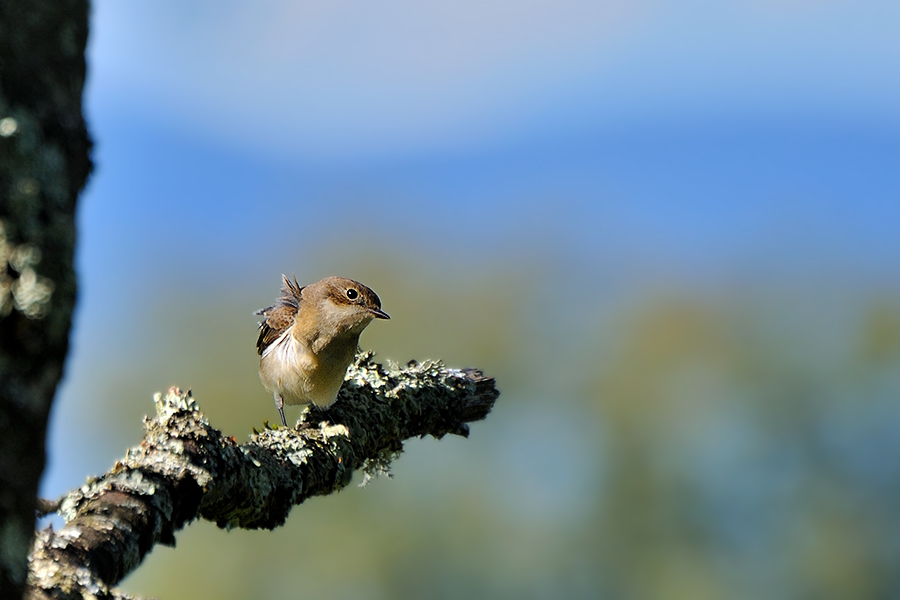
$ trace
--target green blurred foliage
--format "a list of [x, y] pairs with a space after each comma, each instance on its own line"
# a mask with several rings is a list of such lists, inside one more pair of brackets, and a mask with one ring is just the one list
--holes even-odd
[[[537, 260], [504, 260], [461, 267], [440, 266], [440, 259], [399, 253], [377, 263], [350, 253], [330, 257], [317, 273], [297, 273], [303, 282], [333, 273], [356, 278], [376, 289], [393, 320], [375, 323], [362, 335], [362, 347], [375, 349], [380, 359], [442, 358], [453, 366], [476, 366], [497, 377], [502, 394], [490, 418], [473, 426], [470, 439], [412, 440], [394, 467], [394, 477], [297, 507], [286, 526], [275, 531], [223, 531], [207, 523], [194, 523], [177, 535], [178, 548], [158, 548], [122, 586], [129, 593], [166, 598], [537, 598], [708, 599], [723, 598], [887, 598], [900, 594], [895, 562], [900, 536], [896, 504], [900, 486], [900, 298], [888, 293], [834, 293], [813, 288], [785, 290], [772, 285], [730, 290], [696, 287], [688, 291], [648, 284], [605, 295], [595, 278], [579, 278]], [[256, 377], [254, 309], [267, 304], [278, 291], [277, 271], [200, 287], [178, 284], [154, 298], [126, 358], [95, 390], [105, 403], [90, 410], [107, 424], [110, 459], [139, 439], [138, 417], [150, 410], [150, 393], [173, 384], [190, 387], [215, 426], [241, 439], [276, 412]]]

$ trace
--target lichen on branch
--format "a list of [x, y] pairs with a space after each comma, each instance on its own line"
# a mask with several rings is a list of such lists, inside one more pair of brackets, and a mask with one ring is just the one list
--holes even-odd
[[292, 508], [311, 496], [331, 494], [349, 484], [353, 472], [362, 469], [367, 475], [387, 471], [390, 461], [400, 454], [405, 439], [430, 435], [439, 439], [449, 433], [468, 436], [468, 423], [486, 418], [499, 394], [492, 379], [473, 369], [449, 369], [439, 362], [411, 363], [402, 368], [374, 363], [371, 353], [360, 353], [351, 366], [337, 403], [327, 410], [306, 410], [295, 428], [268, 427], [254, 433], [249, 442], [241, 444], [212, 427], [191, 394], [175, 388], [155, 396], [156, 416], [144, 418], [146, 433], [140, 445], [134, 447], [104, 475], [93, 479], [61, 499], [59, 511], [67, 523], [58, 533], [46, 529], [37, 536], [30, 561], [29, 590], [38, 597], [80, 597], [84, 591], [98, 597], [122, 597], [110, 588], [135, 568], [157, 543], [175, 545], [175, 533], [193, 519], [203, 518], [225, 528], [271, 529], [284, 524]]

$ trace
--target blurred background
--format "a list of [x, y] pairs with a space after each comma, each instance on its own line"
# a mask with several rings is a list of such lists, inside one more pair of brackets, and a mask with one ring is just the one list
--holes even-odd
[[393, 320], [371, 325], [360, 342], [384, 360], [441, 358], [453, 367], [475, 366], [496, 377], [502, 395], [489, 419], [473, 426], [470, 439], [412, 440], [394, 467], [395, 478], [307, 502], [278, 531], [223, 531], [199, 521], [177, 535], [177, 548], [158, 547], [122, 587], [129, 593], [166, 598], [602, 598], [617, 599], [900, 598], [900, 173], [900, 2], [528, 0], [437, 3], [396, 0], [134, 2], [94, 1], [86, 101], [97, 167], [80, 206], [79, 299], [70, 358], [53, 416], [43, 494], [55, 497], [108, 469], [142, 435], [141, 416], [153, 412], [152, 394], [174, 385], [191, 389], [214, 425], [240, 440], [278, 414], [257, 379], [255, 310], [273, 301], [283, 272], [309, 283], [332, 273], [357, 279], [376, 289]]

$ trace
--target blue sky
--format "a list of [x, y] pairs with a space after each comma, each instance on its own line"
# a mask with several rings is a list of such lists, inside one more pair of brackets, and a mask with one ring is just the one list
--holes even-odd
[[53, 454], [89, 398], [95, 378], [113, 360], [126, 362], [143, 347], [136, 338], [114, 352], [105, 345], [109, 335], [139, 319], [133, 338], [152, 330], [154, 292], [173, 289], [207, 303], [216, 294], [259, 289], [256, 304], [268, 301], [279, 272], [296, 272], [303, 281], [326, 275], [316, 263], [347, 248], [370, 257], [400, 252], [436, 262], [445, 278], [465, 278], [465, 263], [550, 264], [542, 278], [579, 273], [595, 288], [660, 280], [692, 286], [761, 279], [789, 280], [825, 278], [838, 287], [897, 288], [900, 258], [896, 232], [900, 219], [900, 4], [893, 2], [773, 2], [557, 1], [424, 3], [411, 1], [243, 2], [99, 2], [93, 4], [86, 103], [98, 167], [81, 202], [78, 264], [81, 289], [70, 361], [51, 432], [51, 467], [45, 485], [53, 495], [81, 482], [82, 474], [104, 470], [121, 449], [106, 449], [90, 458]]
[[[340, 195], [343, 209], [361, 214], [360, 223], [371, 223], [371, 212], [435, 224], [445, 207], [477, 205], [486, 227], [515, 232], [526, 222], [546, 224], [545, 205], [563, 208], [549, 217], [563, 229], [586, 227], [627, 244], [637, 236], [656, 235], [664, 256], [708, 243], [759, 245], [800, 225], [813, 237], [854, 239], [838, 251], [882, 253], [889, 239], [884, 227], [897, 217], [898, 176], [892, 167], [900, 155], [900, 44], [895, 33], [900, 7], [888, 2], [795, 2], [519, 2], [482, 2], [424, 6], [412, 1], [313, 3], [95, 3], [87, 106], [97, 141], [98, 173], [84, 203], [87, 212], [119, 181], [114, 193], [123, 215], [169, 214], [186, 224], [205, 217], [223, 227], [248, 225], [247, 209], [262, 202], [276, 215], [299, 205], [306, 220], [334, 218], [329, 199]], [[265, 210], [243, 234], [259, 236], [266, 223]], [[215, 227], [192, 227], [215, 247]], [[590, 246], [591, 230], [573, 237]], [[371, 195], [383, 206], [367, 212]], [[328, 241], [329, 226], [316, 229]]]
[[112, 111], [176, 127], [187, 133], [283, 159], [319, 163], [373, 162], [413, 156], [461, 153], [522, 142], [539, 137], [630, 126], [772, 117], [865, 122], [900, 127], [900, 76], [894, 67], [900, 57], [895, 26], [900, 18], [900, 8], [889, 2], [784, 2], [546, 1], [428, 4], [397, 0], [385, 2], [290, 3], [95, 3], [90, 100], [95, 114]]

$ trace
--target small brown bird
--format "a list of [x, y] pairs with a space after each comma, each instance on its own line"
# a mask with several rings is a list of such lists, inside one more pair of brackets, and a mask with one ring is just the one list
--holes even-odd
[[318, 407], [327, 407], [333, 404], [346, 374], [347, 369], [357, 350], [360, 334], [373, 319], [391, 319], [382, 309], [380, 300], [373, 290], [354, 280], [332, 276], [303, 287], [283, 275], [281, 295], [272, 306], [256, 312], [264, 318], [259, 324], [257, 349], [260, 356], [259, 377], [264, 387], [274, 395], [274, 400], [282, 421], [286, 425], [283, 409], [285, 403], [292, 405], [313, 403]]

